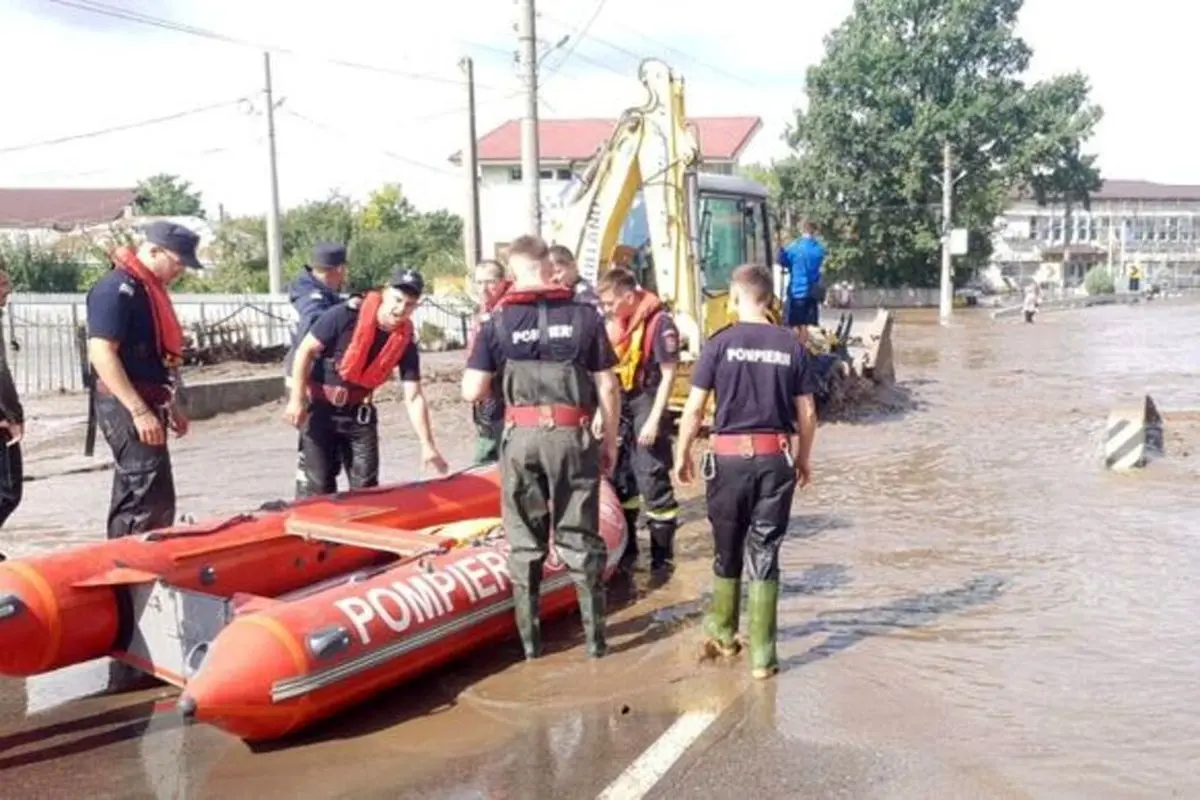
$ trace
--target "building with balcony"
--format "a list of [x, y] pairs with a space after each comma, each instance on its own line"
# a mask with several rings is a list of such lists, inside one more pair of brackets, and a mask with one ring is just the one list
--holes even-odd
[[1003, 276], [1021, 284], [1033, 278], [1041, 283], [1068, 289], [1081, 285], [1088, 269], [1097, 264], [1109, 265], [1120, 283], [1136, 265], [1145, 283], [1154, 282], [1167, 288], [1200, 286], [1200, 186], [1159, 184], [1145, 181], [1110, 180], [1091, 198], [1090, 209], [1072, 208], [1069, 222], [1062, 204], [1039, 205], [1029, 198], [1015, 198], [999, 222], [993, 245], [992, 264]]

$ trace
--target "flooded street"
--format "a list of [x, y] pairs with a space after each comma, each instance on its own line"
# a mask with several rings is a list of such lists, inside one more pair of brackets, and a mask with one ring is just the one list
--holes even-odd
[[[711, 710], [716, 718], [648, 794], [661, 798], [1200, 797], [1200, 683], [1193, 675], [1200, 658], [1200, 539], [1200, 302], [1158, 302], [1041, 315], [1034, 325], [961, 311], [950, 329], [936, 324], [936, 311], [900, 312], [894, 335], [898, 378], [916, 408], [884, 419], [821, 426], [811, 488], [798, 496], [792, 535], [785, 545], [779, 678], [752, 686], [745, 667], [697, 664], [695, 628], [707, 588], [710, 553], [702, 505], [689, 499], [678, 574], [666, 587], [614, 586], [610, 603], [613, 655], [597, 663], [584, 661], [576, 617], [547, 628], [549, 658], [520, 664], [516, 645], [472, 658], [432, 678], [395, 691], [281, 746], [254, 749], [212, 728], [182, 726], [167, 686], [91, 698], [104, 687], [105, 665], [94, 662], [30, 680], [0, 680], [0, 797], [179, 798], [581, 798], [597, 796], [685, 713]], [[173, 450], [182, 513], [241, 511], [290, 494], [297, 438], [272, 406], [200, 423]], [[83, 462], [56, 457], [61, 447], [77, 453], [81, 436], [29, 451], [25, 503], [0, 535], [0, 549], [15, 556], [98, 537], [104, 523], [110, 473], [74, 471]], [[1167, 455], [1139, 473], [1116, 476], [1102, 467], [1102, 436], [1109, 411], [1149, 393], [1165, 416]], [[449, 379], [430, 389], [440, 442], [454, 469], [469, 461], [468, 418]], [[385, 407], [384, 480], [416, 478], [414, 449], [401, 404]]]

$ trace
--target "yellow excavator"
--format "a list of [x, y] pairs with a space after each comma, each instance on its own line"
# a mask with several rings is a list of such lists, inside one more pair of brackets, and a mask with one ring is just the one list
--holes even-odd
[[[615, 263], [633, 269], [643, 287], [655, 292], [672, 311], [681, 336], [681, 362], [672, 392], [670, 409], [680, 412], [688, 392], [691, 367], [706, 339], [733, 321], [727, 298], [731, 272], [742, 263], [774, 264], [767, 188], [746, 178], [702, 172], [699, 142], [686, 121], [683, 78], [658, 59], [645, 59], [639, 67], [639, 78], [649, 95], [644, 104], [623, 111], [612, 134], [562, 200], [564, 205], [548, 220], [549, 240], [569, 247], [576, 256], [581, 277], [593, 282]], [[782, 273], [775, 267], [777, 296]]]

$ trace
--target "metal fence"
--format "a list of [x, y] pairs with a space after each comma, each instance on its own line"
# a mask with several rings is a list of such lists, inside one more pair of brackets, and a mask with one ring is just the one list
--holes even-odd
[[[27, 294], [12, 296], [2, 315], [3, 341], [10, 370], [22, 397], [49, 393], [78, 391], [84, 387], [77, 330], [86, 325], [86, 296], [82, 294]], [[243, 342], [259, 347], [289, 346], [297, 316], [287, 299], [265, 294], [233, 295], [208, 295], [182, 294], [173, 296], [174, 307], [185, 332], [198, 345]], [[430, 339], [440, 339], [450, 347], [465, 346], [469, 318], [475, 309], [468, 299], [458, 296], [431, 296], [423, 299], [413, 315], [419, 341], [427, 345]]]

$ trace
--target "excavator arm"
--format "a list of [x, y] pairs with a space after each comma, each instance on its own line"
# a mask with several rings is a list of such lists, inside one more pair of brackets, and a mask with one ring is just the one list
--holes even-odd
[[688, 170], [698, 162], [700, 151], [696, 137], [686, 126], [683, 79], [658, 59], [645, 59], [639, 67], [639, 78], [649, 95], [643, 104], [622, 112], [611, 136], [589, 164], [549, 226], [551, 240], [568, 246], [576, 255], [580, 275], [593, 283], [610, 265], [625, 221], [640, 189], [646, 214], [655, 279], [655, 291], [673, 312], [682, 340], [683, 349], [694, 357], [703, 342], [703, 302], [696, 248], [695, 192]]

